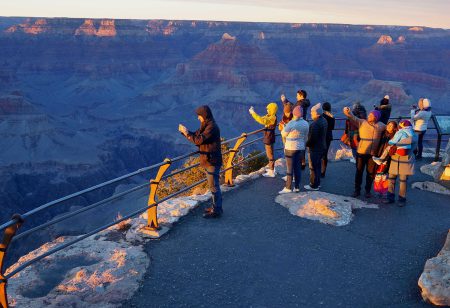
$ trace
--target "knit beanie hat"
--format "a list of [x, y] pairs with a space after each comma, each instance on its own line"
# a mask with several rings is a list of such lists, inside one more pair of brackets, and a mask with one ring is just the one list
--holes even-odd
[[322, 106], [323, 110], [326, 111], [331, 112], [331, 104], [328, 102], [324, 102]]
[[302, 116], [302, 110], [300, 106], [296, 106], [293, 110], [293, 115], [297, 118], [301, 118]]
[[400, 128], [411, 127], [412, 125], [410, 121], [408, 120], [401, 120], [399, 124], [399, 126]]
[[311, 108], [311, 112], [312, 114], [315, 113], [318, 115], [322, 115], [323, 114], [323, 110], [321, 104], [322, 103], [319, 103], [317, 104], [312, 107]]
[[377, 110], [373, 110], [369, 113], [372, 114], [375, 116], [375, 117], [377, 121], [379, 120], [381, 116], [381, 112]]

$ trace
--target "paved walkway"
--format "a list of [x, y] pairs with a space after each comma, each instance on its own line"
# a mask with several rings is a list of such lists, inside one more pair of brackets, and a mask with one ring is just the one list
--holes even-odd
[[[284, 183], [279, 177], [275, 179], [260, 178], [224, 195], [224, 216], [219, 220], [206, 220], [201, 217], [202, 207], [183, 218], [162, 240], [149, 242], [145, 248], [153, 260], [141, 288], [124, 307], [294, 307], [298, 306], [355, 307], [378, 307], [382, 306], [427, 307], [421, 300], [417, 282], [427, 259], [436, 255], [443, 245], [450, 223], [450, 197], [411, 189], [408, 194], [408, 205], [404, 208], [382, 205], [379, 210], [368, 209], [356, 210], [354, 219], [348, 226], [335, 227], [293, 216], [274, 200]], [[329, 163], [329, 172], [322, 184], [322, 191], [350, 196], [353, 188], [354, 165], [348, 162]], [[417, 174], [412, 181], [430, 179], [425, 175]], [[307, 173], [301, 179], [306, 183]]]

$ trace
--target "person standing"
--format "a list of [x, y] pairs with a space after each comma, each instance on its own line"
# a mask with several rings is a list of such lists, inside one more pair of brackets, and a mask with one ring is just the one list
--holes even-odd
[[[301, 179], [301, 161], [300, 159], [302, 154], [305, 150], [305, 144], [309, 130], [309, 124], [302, 117], [302, 110], [300, 106], [296, 106], [293, 111], [293, 119], [285, 126], [281, 132], [282, 136], [286, 138], [285, 149], [287, 176], [286, 183], [284, 189], [279, 192], [281, 194], [294, 192], [298, 192]], [[292, 187], [293, 177], [294, 179], [294, 190]]]
[[386, 126], [386, 128], [380, 140], [379, 146], [376, 157], [371, 158], [375, 161], [374, 162], [380, 165], [385, 162], [385, 170], [389, 170], [390, 164], [390, 156], [385, 154], [386, 148], [390, 147], [389, 142], [394, 136], [398, 130], [398, 125], [396, 121], [389, 121]]
[[[282, 129], [293, 119], [292, 104], [288, 103], [283, 105], [283, 116], [278, 126], [280, 132], [284, 130]], [[283, 146], [285, 143], [285, 137], [282, 136]]]
[[389, 101], [390, 100], [389, 95], [385, 95], [383, 99], [380, 102], [380, 103], [378, 107], [374, 106], [376, 111], [377, 110], [380, 111], [381, 115], [380, 118], [380, 122], [387, 124], [389, 120], [391, 112], [392, 107]]
[[[358, 125], [354, 124], [354, 123], [347, 119], [345, 123], [345, 133], [346, 133], [348, 137], [350, 142], [350, 146], [352, 153], [353, 159], [349, 160], [351, 161], [349, 162], [356, 163], [357, 154], [357, 150], [359, 142], [359, 129]], [[356, 102], [352, 107], [352, 114], [361, 119], [367, 119], [367, 113], [365, 108], [360, 102]]]
[[305, 90], [301, 90], [301, 89], [297, 91], [297, 104], [296, 102], [295, 106], [300, 106], [302, 109], [302, 113], [304, 121], [305, 120], [307, 119], [307, 111], [310, 105], [310, 102], [308, 98], [307, 100], [307, 93]]
[[[297, 91], [297, 102], [294, 106], [300, 106], [302, 109], [302, 115], [304, 120], [307, 120], [307, 112], [310, 105], [310, 101], [307, 98], [308, 93], [304, 90], [301, 89]], [[301, 168], [303, 171], [306, 167], [306, 158], [304, 154], [301, 158]], [[306, 154], [306, 150], [304, 153]]]
[[219, 180], [220, 170], [222, 163], [221, 145], [220, 130], [214, 118], [210, 108], [206, 105], [198, 107], [195, 111], [201, 124], [199, 129], [194, 132], [189, 131], [184, 125], [179, 124], [179, 130], [186, 138], [188, 140], [199, 147], [200, 155], [200, 166], [205, 169], [208, 187], [212, 194], [212, 207], [207, 208], [203, 216], [205, 218], [217, 218], [221, 216], [223, 212], [222, 207], [222, 197]]
[[371, 156], [377, 155], [379, 143], [386, 126], [384, 123], [378, 122], [381, 115], [379, 111], [375, 110], [371, 111], [367, 120], [358, 118], [351, 112], [349, 107], [345, 107], [343, 111], [347, 118], [355, 125], [359, 127], [359, 135], [360, 139], [357, 150], [355, 184], [355, 189], [352, 197], [356, 197], [360, 196], [362, 180], [364, 171], [366, 168], [365, 198], [371, 198], [371, 189], [374, 177], [375, 168], [375, 164]]
[[304, 186], [305, 189], [310, 190], [319, 190], [320, 182], [321, 166], [321, 162], [326, 146], [327, 122], [323, 116], [322, 117], [323, 111], [320, 103], [315, 105], [311, 109], [311, 116], [313, 121], [309, 127], [308, 139], [307, 140], [306, 145], [309, 149], [309, 157], [310, 179], [310, 184]]
[[269, 161], [268, 169], [263, 176], [268, 177], [275, 177], [276, 175], [274, 168], [275, 166], [274, 151], [275, 135], [275, 131], [277, 124], [277, 118], [276, 114], [278, 107], [276, 103], [272, 102], [267, 105], [267, 114], [263, 116], [258, 115], [254, 110], [253, 105], [249, 110], [249, 112], [255, 120], [257, 122], [265, 126], [264, 135], [263, 141], [265, 145], [266, 154]]
[[392, 139], [389, 141], [389, 145], [397, 147], [395, 153], [391, 158], [391, 162], [389, 170], [389, 185], [387, 198], [384, 202], [389, 204], [395, 202], [395, 186], [397, 177], [399, 177], [399, 191], [398, 206], [404, 206], [406, 203], [407, 182], [408, 176], [414, 175], [415, 159], [413, 152], [417, 145], [417, 137], [412, 128], [412, 124], [407, 120], [402, 120], [399, 124], [399, 129]]
[[431, 103], [429, 99], [423, 99], [421, 98], [418, 103], [418, 109], [414, 108], [417, 106], [413, 106], [413, 108], [411, 111], [411, 120], [414, 124], [414, 130], [418, 137], [418, 145], [417, 150], [415, 150], [416, 157], [417, 161], [422, 159], [423, 145], [423, 139], [425, 134], [427, 130], [428, 123], [432, 115], [431, 108]]
[[326, 172], [328, 161], [328, 154], [331, 143], [333, 139], [333, 131], [335, 127], [335, 120], [334, 116], [331, 111], [331, 105], [329, 102], [325, 102], [322, 107], [323, 109], [323, 116], [327, 122], [326, 148], [323, 157], [322, 162], [321, 177], [324, 178], [326, 174]]

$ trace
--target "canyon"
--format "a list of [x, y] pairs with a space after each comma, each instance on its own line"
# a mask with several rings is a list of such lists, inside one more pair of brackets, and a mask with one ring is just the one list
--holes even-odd
[[[342, 107], [360, 101], [369, 109], [385, 95], [390, 95], [393, 106], [393, 115], [405, 115], [420, 97], [427, 97], [432, 101], [434, 113], [447, 113], [450, 106], [450, 30], [419, 27], [319, 24], [257, 23], [194, 21], [37, 18], [0, 17], [0, 185], [1, 221], [5, 221], [15, 212], [22, 213], [44, 203], [190, 150], [194, 150], [177, 131], [178, 122], [193, 130], [199, 126], [193, 111], [199, 105], [210, 104], [225, 138], [259, 128], [249, 117], [247, 109], [253, 105], [260, 114], [270, 100], [279, 102], [280, 94], [285, 93], [288, 99], [295, 102], [295, 92], [305, 88], [312, 103], [327, 101], [332, 103], [334, 112], [340, 117]], [[114, 186], [74, 205], [81, 206], [112, 193]], [[152, 175], [146, 175], [129, 183], [146, 182]]]

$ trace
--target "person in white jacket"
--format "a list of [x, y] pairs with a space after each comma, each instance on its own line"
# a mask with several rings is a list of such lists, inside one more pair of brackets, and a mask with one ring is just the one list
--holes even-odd
[[413, 151], [416, 156], [417, 161], [418, 160], [422, 159], [423, 145], [423, 139], [425, 134], [427, 130], [428, 123], [430, 119], [432, 114], [431, 109], [431, 103], [429, 99], [425, 98], [424, 99], [420, 98], [418, 104], [418, 108], [413, 107], [411, 111], [411, 122], [414, 123], [414, 130], [418, 138], [418, 146], [416, 150]]
[[[295, 192], [299, 192], [300, 188], [301, 172], [301, 158], [304, 154], [306, 141], [308, 137], [309, 125], [307, 121], [302, 118], [302, 109], [300, 106], [296, 106], [293, 110], [293, 119], [285, 125], [281, 133], [286, 139], [284, 153], [285, 151], [287, 177], [284, 189], [279, 192], [281, 194]], [[293, 179], [295, 180], [293, 190], [292, 187]]]

